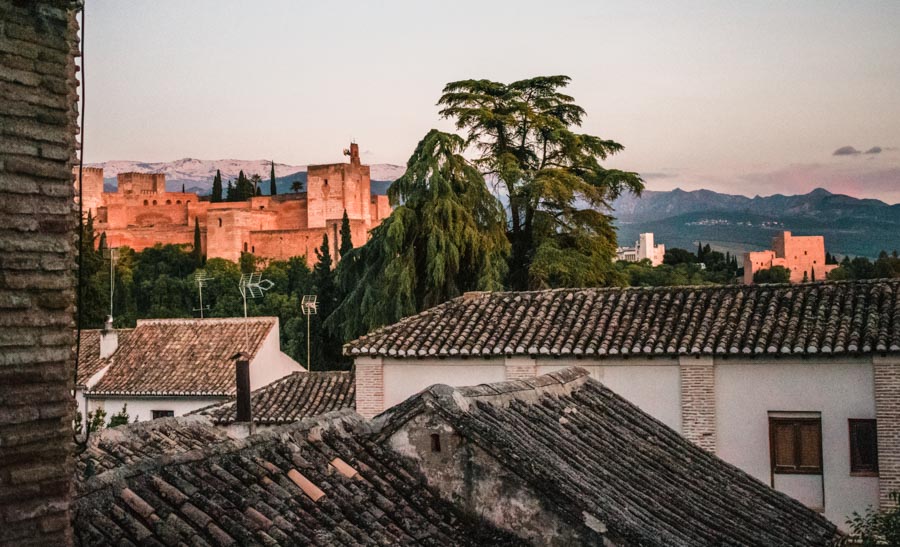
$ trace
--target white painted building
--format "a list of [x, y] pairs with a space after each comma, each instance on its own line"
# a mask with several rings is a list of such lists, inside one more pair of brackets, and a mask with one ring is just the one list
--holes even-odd
[[526, 378], [576, 365], [671, 428], [767, 484], [817, 509], [842, 528], [852, 511], [864, 512], [868, 506], [888, 506], [890, 492], [900, 488], [900, 285], [898, 281], [747, 287], [584, 289], [515, 293], [470, 294], [354, 341], [344, 348], [356, 361], [357, 411], [370, 417], [435, 383], [459, 386]]
[[654, 244], [654, 233], [642, 233], [633, 247], [618, 247], [616, 261], [638, 262], [645, 259], [649, 260], [654, 267], [662, 264], [665, 256], [665, 246], [662, 244]]
[[204, 407], [233, 399], [236, 392], [235, 354], [243, 352], [250, 356], [250, 389], [258, 389], [295, 372], [306, 371], [303, 367], [280, 350], [279, 323], [277, 316], [247, 318], [195, 319], [163, 319], [139, 320], [135, 329], [83, 331], [76, 395], [81, 415], [103, 408], [108, 416], [121, 411], [126, 404], [130, 419], [142, 421], [162, 417], [183, 415]]

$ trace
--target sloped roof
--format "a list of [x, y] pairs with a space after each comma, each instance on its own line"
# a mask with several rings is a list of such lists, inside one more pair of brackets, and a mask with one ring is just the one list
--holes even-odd
[[571, 368], [537, 378], [455, 389], [444, 385], [433, 386], [375, 418], [381, 440], [385, 439], [418, 413], [433, 412], [448, 422], [462, 436], [475, 443], [532, 486], [547, 501], [558, 507], [557, 513], [591, 538], [589, 521], [602, 523], [616, 543], [653, 546], [690, 545], [825, 545], [837, 537], [836, 527], [822, 516], [700, 448], [588, 376], [585, 369]]
[[623, 288], [565, 289], [525, 292], [471, 293], [369, 334], [343, 346], [345, 356], [382, 356], [400, 358], [439, 356], [493, 356], [508, 355], [600, 357], [622, 355], [674, 355], [695, 354], [736, 355], [771, 355], [850, 354], [900, 351], [900, 280], [812, 283], [801, 284]]
[[277, 322], [276, 317], [254, 317], [248, 318], [198, 319], [163, 319], [139, 320], [136, 327], [125, 340], [120, 339], [118, 349], [110, 359], [112, 366], [90, 392], [95, 395], [181, 395], [232, 396], [235, 392], [235, 371], [232, 356], [239, 352], [247, 352], [252, 360]]
[[107, 471], [156, 459], [164, 456], [177, 454], [206, 447], [230, 439], [222, 428], [211, 428], [206, 418], [194, 417], [155, 419], [102, 430], [90, 435], [86, 447], [76, 455], [76, 474], [79, 486], [83, 480]]
[[[76, 385], [80, 386], [84, 386], [90, 378], [108, 364], [109, 360], [100, 358], [100, 338], [101, 330], [97, 329], [86, 329], [81, 331], [81, 340]], [[126, 345], [132, 329], [117, 329], [118, 341], [121, 346]]]
[[[251, 403], [253, 421], [260, 424], [284, 424], [325, 413], [346, 408], [355, 408], [355, 376], [349, 372], [295, 372], [279, 380], [252, 392]], [[195, 412], [212, 418], [213, 422], [220, 425], [226, 425], [234, 422], [236, 417], [236, 404], [234, 400], [205, 408]]]
[[[346, 410], [254, 435], [242, 440], [229, 440], [194, 450], [138, 462], [101, 473], [83, 482], [72, 505], [75, 545], [121, 544], [170, 545], [520, 545], [521, 541], [442, 500], [425, 486], [425, 480], [404, 459], [365, 440], [365, 436], [354, 433], [366, 425], [358, 415]], [[197, 444], [203, 443], [216, 427], [196, 421], [186, 434], [196, 435]], [[176, 424], [186, 418], [174, 418]]]

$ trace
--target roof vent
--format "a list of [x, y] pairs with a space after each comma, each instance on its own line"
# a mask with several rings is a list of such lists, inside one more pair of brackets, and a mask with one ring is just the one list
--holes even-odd
[[118, 333], [113, 327], [113, 321], [112, 316], [108, 316], [100, 333], [100, 358], [103, 359], [109, 358], [118, 349]]

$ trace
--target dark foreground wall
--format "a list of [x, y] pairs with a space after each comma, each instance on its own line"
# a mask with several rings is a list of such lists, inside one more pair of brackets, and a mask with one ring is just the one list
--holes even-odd
[[71, 545], [69, 514], [73, 460], [72, 421], [74, 406], [71, 400], [74, 293], [74, 240], [76, 217], [74, 210], [72, 168], [77, 124], [74, 57], [76, 49], [75, 1], [49, 1], [0, 0], [0, 545]]

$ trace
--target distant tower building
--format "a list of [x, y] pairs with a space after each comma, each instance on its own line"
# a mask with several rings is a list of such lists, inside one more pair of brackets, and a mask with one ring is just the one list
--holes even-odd
[[665, 246], [661, 244], [657, 245], [654, 242], [654, 233], [642, 233], [633, 247], [621, 247], [617, 248], [617, 261], [637, 262], [645, 259], [650, 260], [653, 267], [662, 265], [665, 253]]
[[769, 269], [775, 266], [781, 266], [790, 270], [790, 281], [794, 283], [803, 281], [824, 280], [828, 272], [838, 266], [825, 264], [825, 249], [823, 236], [793, 236], [790, 231], [784, 231], [773, 238], [772, 250], [744, 253], [744, 284], [752, 284], [754, 273], [760, 270]]

